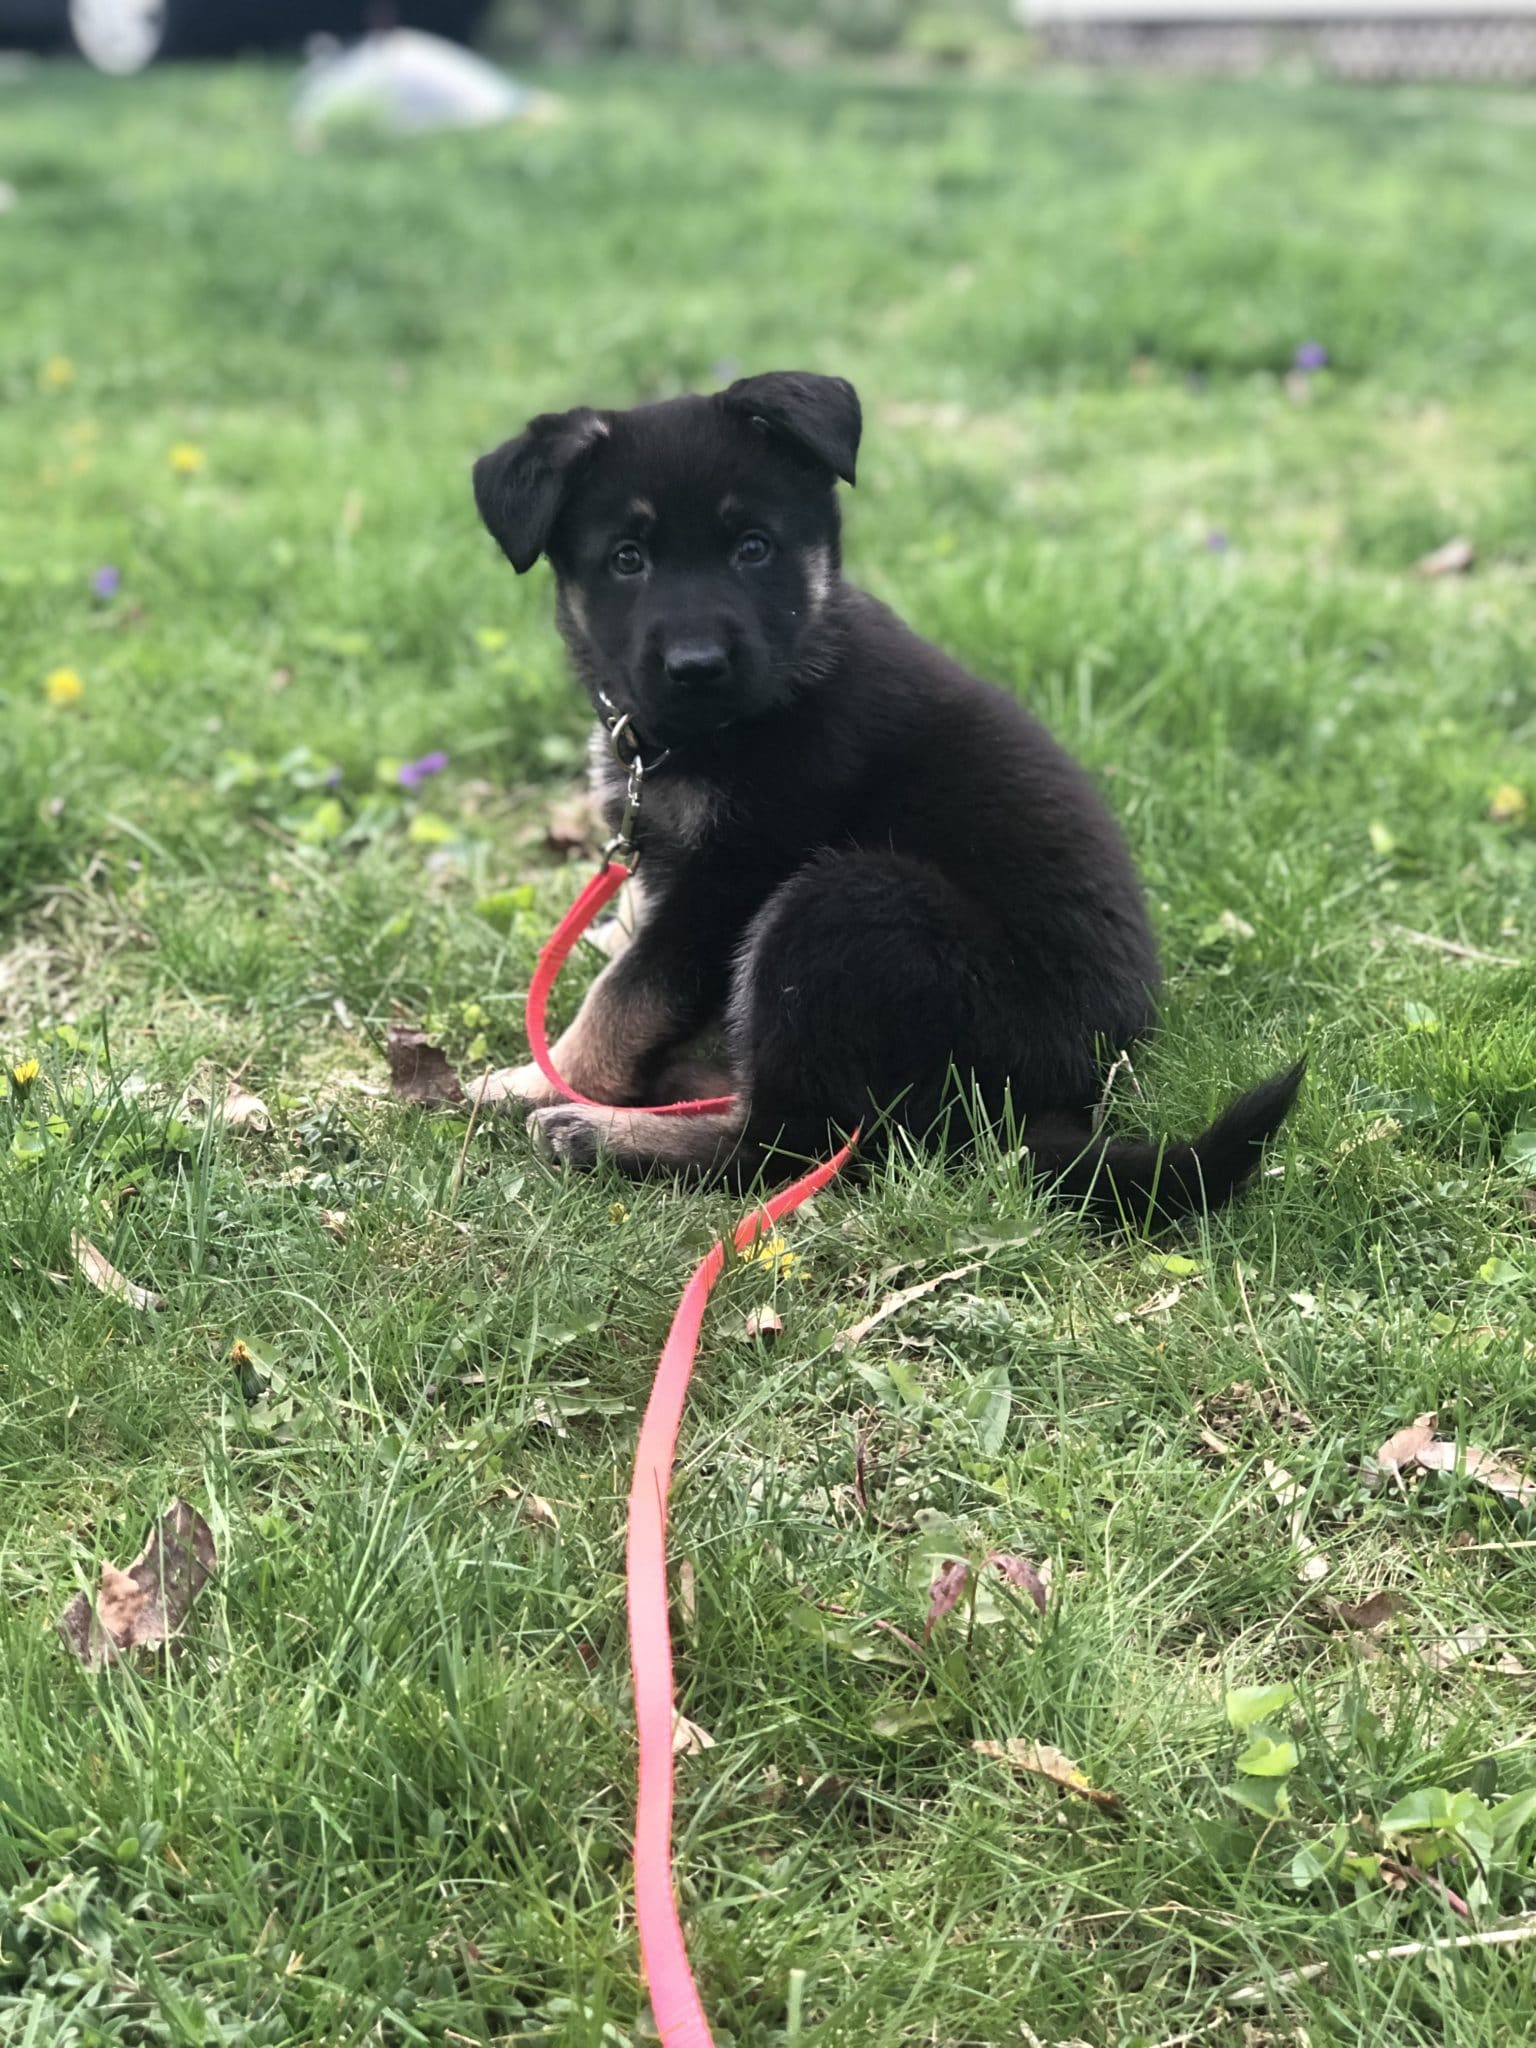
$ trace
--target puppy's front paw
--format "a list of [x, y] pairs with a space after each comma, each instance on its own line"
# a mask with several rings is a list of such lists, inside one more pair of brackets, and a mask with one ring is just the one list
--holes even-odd
[[467, 1090], [470, 1101], [481, 1110], [503, 1112], [555, 1103], [559, 1098], [536, 1064], [531, 1062], [520, 1066], [505, 1068], [486, 1075]]
[[562, 1104], [535, 1110], [527, 1120], [527, 1128], [540, 1152], [557, 1163], [574, 1168], [590, 1168], [596, 1165], [603, 1152], [603, 1133], [599, 1122], [580, 1106]]

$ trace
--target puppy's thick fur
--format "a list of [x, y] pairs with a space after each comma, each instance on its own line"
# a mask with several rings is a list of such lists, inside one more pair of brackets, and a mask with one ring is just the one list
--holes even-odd
[[[1248, 1179], [1299, 1089], [1300, 1065], [1253, 1088], [1194, 1141], [1164, 1144], [1095, 1136], [1094, 1114], [1107, 1064], [1151, 1029], [1160, 970], [1141, 890], [1119, 828], [1083, 772], [1013, 697], [975, 678], [842, 578], [837, 480], [853, 482], [862, 421], [855, 391], [840, 379], [780, 372], [629, 411], [547, 414], [475, 465], [475, 494], [486, 524], [520, 574], [546, 554], [558, 578], [557, 615], [575, 670], [604, 719], [626, 713], [649, 763], [639, 840], [641, 906], [633, 943], [604, 969], [554, 1055], [568, 1082], [614, 1110], [560, 1105], [532, 1067], [504, 1076], [500, 1091], [531, 1106], [550, 1149], [574, 1165], [605, 1156], [627, 1170], [757, 1173], [774, 1153], [813, 1155], [858, 1124], [965, 1138], [977, 1118], [1022, 1118], [1028, 1153], [1064, 1194], [1105, 1214], [1151, 1224], [1223, 1202]], [[739, 1110], [706, 1119], [656, 1118], [630, 1106], [671, 1098], [689, 1044], [723, 1022]], [[616, 822], [623, 779], [598, 746], [607, 812]]]

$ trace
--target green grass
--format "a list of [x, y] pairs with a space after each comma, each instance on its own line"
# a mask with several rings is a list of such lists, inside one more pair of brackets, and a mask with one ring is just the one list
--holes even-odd
[[[468, 461], [538, 408], [708, 384], [721, 362], [840, 370], [860, 383], [869, 421], [847, 548], [852, 572], [961, 657], [1019, 688], [1105, 780], [1146, 872], [1171, 971], [1165, 1029], [1121, 1115], [1178, 1130], [1304, 1047], [1309, 1090], [1257, 1193], [1165, 1256], [1045, 1214], [1003, 1156], [961, 1175], [901, 1159], [792, 1224], [793, 1268], [733, 1271], [708, 1325], [671, 1528], [696, 1590], [678, 1625], [682, 1702], [717, 1745], [680, 1765], [680, 1890], [707, 2005], [723, 2044], [1131, 2041], [1502, 2043], [1529, 2030], [1536, 1946], [1358, 1967], [1353, 1955], [1464, 1928], [1432, 1885], [1292, 1881], [1296, 1852], [1340, 1824], [1362, 1853], [1395, 1800], [1422, 1786], [1500, 1798], [1532, 1786], [1533, 1518], [1456, 1477], [1367, 1494], [1358, 1460], [1420, 1410], [1516, 1458], [1536, 1448], [1536, 1257], [1516, 1133], [1536, 1129], [1536, 977], [1404, 936], [1529, 961], [1536, 905], [1533, 823], [1489, 819], [1497, 784], [1536, 794], [1535, 133], [1525, 101], [1472, 94], [1042, 80], [990, 85], [600, 69], [559, 78], [568, 118], [545, 131], [295, 155], [278, 74], [230, 68], [113, 85], [60, 67], [0, 86], [7, 489], [0, 496], [0, 1052], [43, 1066], [29, 1100], [0, 1100], [0, 2039], [40, 2044], [644, 2041], [626, 1867], [633, 1766], [620, 1576], [626, 1464], [651, 1365], [686, 1268], [729, 1214], [720, 1198], [551, 1176], [510, 1133], [407, 1113], [377, 1096], [390, 1017], [427, 1020], [466, 1067], [521, 1057], [520, 1006], [537, 941], [572, 890], [538, 826], [576, 771], [583, 724], [551, 631], [545, 573], [515, 583], [472, 516]], [[125, 1562], [178, 1491], [208, 1513], [222, 1565], [172, 1666], [88, 1678], [66, 1661], [50, 1622], [103, 1557]], [[921, 1638], [934, 1543], [1051, 1560], [1051, 1610], [942, 1622], [918, 1655], [874, 1621]], [[1239, 1805], [1228, 1687], [1293, 1682], [1291, 1819]], [[1483, 1926], [1536, 1907], [1530, 1828], [1478, 1869], [1465, 1840], [1436, 1868]], [[1116, 1819], [974, 1753], [1009, 1736], [1058, 1746], [1125, 1801]], [[267, 1136], [174, 1112], [189, 1084], [235, 1070], [269, 1102]], [[76, 1229], [168, 1304], [138, 1315], [72, 1273]], [[1331, 1575], [1309, 1584], [1262, 1465], [1294, 1474]], [[894, 1288], [975, 1264], [847, 1352], [832, 1340]], [[1220, 2019], [1222, 1993], [1320, 1959], [1333, 1967], [1255, 2014]], [[1474, 575], [1427, 584], [1414, 559], [1458, 531], [1478, 543]], [[1330, 1612], [1385, 1587], [1405, 1605], [1368, 1645]], [[442, 746], [450, 773], [407, 801], [387, 764]], [[1420, 1651], [1470, 1626], [1487, 1639], [1443, 1674]], [[1283, 373], [1309, 339], [1334, 365], [1294, 398]], [[740, 1333], [771, 1295], [786, 1327], [770, 1353]], [[50, 707], [43, 681], [68, 666], [79, 702]]]

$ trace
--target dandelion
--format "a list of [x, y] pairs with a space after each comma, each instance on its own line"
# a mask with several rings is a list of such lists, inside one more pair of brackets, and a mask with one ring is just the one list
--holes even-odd
[[775, 1235], [758, 1241], [746, 1255], [749, 1262], [776, 1269], [778, 1278], [787, 1278], [799, 1262], [799, 1256], [787, 1248], [785, 1241], [781, 1236]]
[[503, 651], [509, 643], [509, 635], [506, 630], [495, 627], [481, 627], [476, 630], [474, 637], [479, 648], [487, 654], [494, 654]]
[[1329, 361], [1328, 349], [1322, 344], [1317, 342], [1306, 342], [1296, 348], [1293, 359], [1293, 368], [1303, 373], [1313, 373], [1326, 367]]
[[431, 777], [443, 772], [447, 768], [449, 757], [445, 751], [434, 750], [413, 761], [403, 763], [396, 772], [399, 785], [409, 790], [415, 790]]
[[74, 362], [66, 355], [58, 354], [48, 358], [43, 364], [39, 373], [39, 385], [46, 392], [58, 393], [67, 389], [74, 383], [76, 374]]
[[50, 671], [44, 680], [44, 693], [49, 704], [56, 707], [68, 707], [79, 703], [84, 694], [84, 683], [78, 672], [70, 667], [59, 667]]
[[253, 1356], [248, 1346], [243, 1339], [236, 1338], [231, 1345], [229, 1356], [231, 1362], [238, 1367], [250, 1366], [254, 1363]]
[[103, 601], [109, 600], [116, 595], [121, 583], [121, 573], [114, 565], [106, 564], [97, 569], [91, 578], [91, 589], [94, 596]]
[[205, 468], [206, 458], [204, 451], [196, 444], [182, 442], [173, 445], [168, 454], [168, 462], [173, 473], [180, 476], [193, 476]]
[[30, 1058], [13, 1065], [10, 1070], [11, 1080], [17, 1092], [24, 1096], [38, 1079], [40, 1072], [40, 1061], [36, 1058]]

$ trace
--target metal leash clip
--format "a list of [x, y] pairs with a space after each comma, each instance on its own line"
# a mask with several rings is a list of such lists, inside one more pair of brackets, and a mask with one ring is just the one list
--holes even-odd
[[631, 713], [619, 713], [604, 692], [598, 692], [610, 715], [604, 719], [614, 760], [627, 776], [623, 807], [617, 832], [601, 850], [605, 868], [618, 860], [632, 871], [638, 863], [639, 851], [635, 838], [642, 801], [644, 777], [668, 759], [670, 748], [647, 764], [642, 757]]

